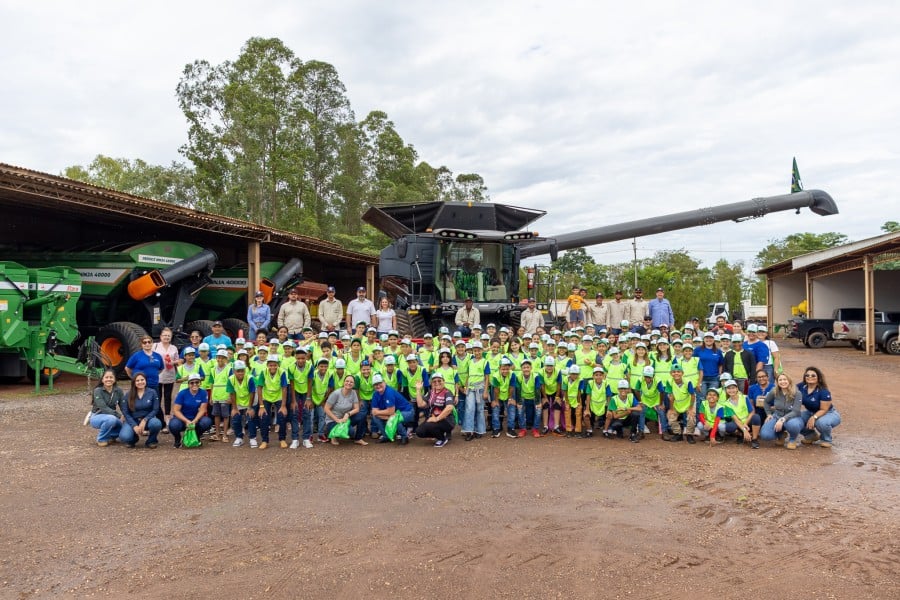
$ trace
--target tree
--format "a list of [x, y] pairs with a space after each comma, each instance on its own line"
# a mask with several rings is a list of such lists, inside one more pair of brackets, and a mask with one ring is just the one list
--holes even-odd
[[900, 231], [900, 222], [894, 221], [886, 221], [881, 227], [882, 231], [889, 233]]
[[195, 207], [198, 198], [192, 169], [181, 163], [172, 162], [170, 166], [152, 165], [140, 159], [131, 160], [97, 155], [88, 166], [76, 165], [65, 168], [62, 176], [119, 191], [190, 207]]
[[[784, 238], [773, 240], [758, 253], [754, 261], [754, 268], [759, 269], [808, 253], [845, 244], [849, 241], [846, 235], [832, 232], [822, 234], [804, 233], [792, 234]], [[757, 277], [751, 288], [751, 299], [754, 304], [764, 304], [766, 297], [766, 290], [765, 277]]]

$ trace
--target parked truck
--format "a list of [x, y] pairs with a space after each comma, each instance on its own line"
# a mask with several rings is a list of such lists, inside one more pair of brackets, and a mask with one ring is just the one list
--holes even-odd
[[797, 316], [789, 320], [789, 325], [787, 337], [801, 340], [808, 347], [818, 349], [824, 347], [830, 341], [836, 340], [833, 334], [835, 322], [848, 320], [856, 321], [865, 319], [865, 308], [840, 308], [834, 310], [832, 318], [828, 319], [810, 319], [803, 316]]
[[714, 326], [718, 317], [723, 315], [727, 323], [737, 320], [748, 323], [766, 323], [768, 316], [768, 307], [765, 305], [753, 305], [750, 299], [745, 299], [741, 302], [740, 309], [732, 313], [729, 302], [716, 302], [708, 304], [707, 322], [709, 326]]
[[101, 370], [89, 360], [96, 354], [90, 351], [92, 340], [82, 346], [85, 350], [81, 357], [68, 356], [62, 353], [62, 348], [72, 344], [80, 338], [75, 315], [77, 305], [82, 289], [82, 281], [78, 272], [69, 267], [29, 268], [12, 261], [0, 261], [0, 379], [5, 382], [14, 382], [26, 375], [33, 380], [38, 391], [41, 383], [52, 384], [56, 373], [66, 372], [99, 377]]
[[[127, 357], [140, 349], [140, 338], [147, 334], [157, 336], [164, 327], [171, 327], [178, 338], [183, 335], [186, 314], [200, 291], [209, 284], [217, 259], [215, 252], [189, 243], [158, 241], [123, 247], [109, 247], [87, 251], [57, 252], [5, 252], [6, 258], [28, 266], [43, 269], [62, 265], [80, 274], [82, 290], [72, 313], [82, 334], [95, 337], [105, 364], [114, 368], [122, 375]], [[65, 343], [75, 344], [74, 340]]]
[[[898, 341], [898, 328], [900, 328], [900, 312], [889, 312], [875, 311], [874, 316], [875, 338], [875, 346], [882, 349], [886, 353], [900, 356], [900, 341]], [[833, 326], [833, 338], [850, 342], [854, 347], [860, 350], [866, 350], [866, 319], [851, 320], [848, 317], [844, 320], [836, 320]]]
[[517, 326], [523, 309], [518, 295], [520, 262], [523, 258], [548, 254], [555, 260], [559, 251], [730, 220], [741, 221], [779, 211], [808, 207], [819, 216], [838, 213], [836, 202], [824, 191], [810, 190], [611, 225], [545, 238], [526, 228], [546, 211], [490, 203], [435, 202], [401, 205], [373, 206], [363, 216], [363, 220], [393, 238], [392, 243], [381, 252], [379, 266], [382, 292], [393, 299], [400, 327], [417, 335], [437, 331], [441, 325], [452, 326], [455, 314], [468, 296], [472, 298], [484, 321]]

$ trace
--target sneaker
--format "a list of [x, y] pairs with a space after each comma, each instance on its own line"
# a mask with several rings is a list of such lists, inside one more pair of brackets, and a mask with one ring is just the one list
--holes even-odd
[[150, 449], [154, 449], [158, 447], [158, 444], [156, 443], [149, 443], [149, 442], [145, 444], [146, 448]]
[[486, 434], [479, 433], [475, 433], [475, 439], [482, 439], [482, 437]]
[[532, 430], [532, 436], [535, 438], [541, 438], [542, 436], [542, 435], [537, 429], [533, 429], [535, 430]]
[[400, 439], [399, 444], [404, 446], [409, 444], [409, 439], [408, 437], [404, 437]]
[[464, 434], [464, 441], [472, 441], [474, 438], [474, 433], [470, 432]]
[[566, 435], [564, 431], [563, 432], [560, 428], [556, 428], [552, 430], [552, 434], [555, 436], [561, 437]]
[[105, 447], [109, 446], [109, 442], [105, 441], [99, 441], [101, 442], [97, 442], [97, 446], [100, 447]]
[[681, 442], [682, 440], [682, 435], [680, 434], [672, 434], [667, 441], [672, 442]]
[[584, 432], [577, 432], [574, 437], [578, 439], [584, 439], [588, 437], [586, 433]]
[[507, 429], [506, 433], [507, 437], [512, 438], [516, 438], [517, 434], [515, 430], [511, 429]]
[[224, 434], [222, 434], [220, 439], [222, 443], [227, 443], [230, 441], [228, 435]]
[[449, 444], [449, 439], [445, 439], [443, 440], [439, 439], [434, 443], [434, 447], [440, 448], [445, 446], [448, 442]]
[[234, 430], [233, 428], [229, 428], [226, 433], [227, 436], [231, 436], [235, 434]]
[[587, 429], [585, 433], [585, 437], [589, 438], [593, 437], [594, 431], [593, 433], [593, 429]]
[[751, 441], [751, 448], [754, 449], [758, 449], [760, 448], [760, 444], [759, 441], [754, 439], [754, 440]]
[[174, 448], [178, 449], [182, 447], [182, 443], [181, 440], [177, 440], [179, 441], [175, 441], [173, 445]]
[[217, 433], [213, 433], [209, 435], [209, 441], [219, 441], [219, 436]]
[[311, 449], [313, 448], [313, 444], [311, 440], [309, 439], [304, 439], [302, 443], [303, 447], [307, 449]]
[[243, 444], [243, 438], [237, 437], [234, 441], [232, 445], [234, 447], [241, 447]]
[[686, 441], [690, 444], [695, 444], [696, 442], [695, 436], [693, 435], [689, 435], [686, 437]]
[[252, 438], [249, 440], [249, 444], [250, 448], [254, 448], [252, 449], [258, 448], [258, 443], [256, 439], [257, 438]]
[[645, 425], [643, 428], [643, 432], [645, 435], [650, 433], [650, 432], [649, 428]]
[[286, 440], [280, 440], [279, 445], [281, 449], [287, 449], [288, 447], [288, 442], [287, 444]]
[[321, 443], [325, 443], [328, 442], [328, 438], [327, 437], [323, 435], [319, 435], [318, 437], [318, 441]]
[[293, 440], [290, 445], [289, 448], [293, 450], [294, 450], [298, 449], [300, 444], [299, 440]]
[[820, 439], [820, 435], [817, 431], [809, 436], [804, 436], [803, 441], [802, 439], [802, 444], [806, 445], [810, 445]]
[[501, 434], [501, 431], [499, 430], [494, 430], [492, 433], [492, 438], [499, 438]]
[[789, 450], [796, 450], [797, 448], [797, 444], [798, 443], [789, 441], [788, 443], [787, 441], [786, 448]]
[[736, 438], [736, 444], [738, 444], [739, 445], [744, 443], [744, 439], [742, 435], [738, 435]]
[[519, 429], [516, 434], [518, 438], [524, 438], [526, 435], [526, 431], [523, 429]]
[[268, 442], [262, 441], [264, 442], [260, 443], [259, 448], [260, 450], [264, 450], [268, 448]]
[[573, 438], [575, 434], [574, 433], [573, 431], [566, 431], [565, 436], [567, 438]]
[[541, 435], [547, 435], [549, 432], [549, 428], [547, 427], [543, 427], [540, 432]]
[[382, 444], [392, 442], [386, 436], [382, 436], [378, 439], [377, 443]]
[[819, 441], [818, 446], [822, 448], [830, 448], [832, 447], [832, 443], [827, 441]]
[[629, 441], [633, 443], [639, 443], [639, 437], [636, 433], [632, 433], [629, 437]]
[[613, 433], [611, 430], [605, 430], [601, 432], [603, 437], [608, 439], [612, 437]]
[[380, 438], [380, 436], [378, 433], [373, 432], [370, 436], [371, 438], [376, 440]]

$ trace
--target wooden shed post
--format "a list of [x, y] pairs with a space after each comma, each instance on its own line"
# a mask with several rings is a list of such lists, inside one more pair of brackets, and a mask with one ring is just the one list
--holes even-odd
[[370, 264], [366, 266], [366, 287], [369, 292], [369, 299], [375, 302], [377, 295], [375, 277], [375, 266]]
[[868, 254], [864, 256], [863, 262], [865, 295], [866, 343], [866, 356], [873, 356], [875, 352], [875, 330], [874, 313], [875, 309], [874, 302], [874, 277], [872, 256]]
[[248, 278], [247, 300], [248, 306], [253, 304], [255, 292], [259, 289], [260, 281], [260, 245], [259, 241], [249, 241], [247, 250], [248, 260], [247, 268]]

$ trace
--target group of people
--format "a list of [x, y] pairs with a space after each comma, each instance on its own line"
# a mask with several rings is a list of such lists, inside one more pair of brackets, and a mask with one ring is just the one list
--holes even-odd
[[315, 443], [341, 444], [331, 431], [340, 424], [344, 438], [365, 446], [369, 439], [406, 445], [411, 436], [432, 439], [438, 448], [448, 444], [456, 428], [467, 442], [487, 436], [506, 436], [626, 437], [636, 443], [653, 431], [668, 441], [721, 443], [728, 437], [757, 449], [761, 442], [784, 438], [786, 448], [795, 449], [800, 441], [830, 448], [833, 429], [841, 422], [821, 370], [809, 366], [796, 384], [782, 368], [778, 349], [763, 326], [721, 323], [706, 333], [687, 322], [681, 331], [646, 314], [629, 328], [587, 323], [564, 331], [536, 326], [533, 332], [481, 324], [472, 315], [453, 333], [446, 327], [416, 343], [396, 330], [396, 321], [383, 321], [361, 287], [346, 314], [349, 330], [332, 321], [316, 334], [310, 325], [280, 315], [274, 338], [263, 321], [254, 338], [231, 340], [216, 321], [206, 339], [192, 331], [189, 344], [179, 352], [171, 342], [171, 332], [164, 329], [158, 342], [147, 336], [126, 367], [131, 389], [122, 393], [111, 370], [105, 373], [92, 396], [91, 424], [99, 430], [97, 443], [104, 446], [115, 440], [133, 447], [145, 436], [144, 446], [156, 448], [161, 433], [171, 433], [175, 447], [180, 446], [183, 432], [192, 427], [206, 439], [266, 450], [273, 429], [282, 448], [312, 448]]

